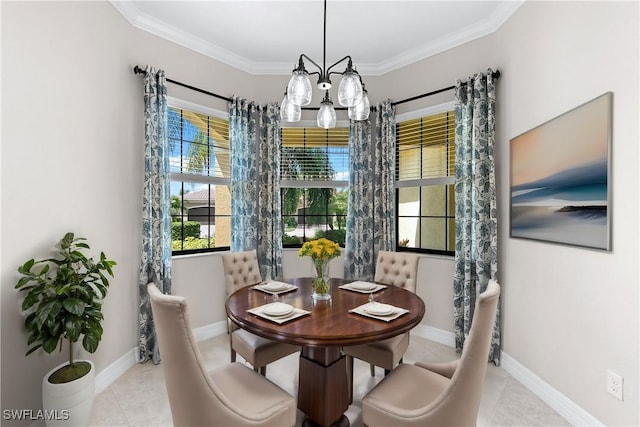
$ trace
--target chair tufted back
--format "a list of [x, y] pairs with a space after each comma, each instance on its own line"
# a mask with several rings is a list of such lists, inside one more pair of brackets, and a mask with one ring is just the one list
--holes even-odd
[[222, 254], [222, 258], [227, 294], [228, 295], [243, 287], [261, 282], [262, 279], [258, 262], [256, 250]]
[[387, 251], [379, 251], [376, 266], [374, 281], [380, 283], [401, 287], [415, 293], [416, 289], [417, 271], [419, 258], [416, 254], [410, 253]]

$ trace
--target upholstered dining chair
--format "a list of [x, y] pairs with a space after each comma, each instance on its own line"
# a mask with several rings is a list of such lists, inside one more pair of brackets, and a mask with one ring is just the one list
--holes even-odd
[[[379, 366], [385, 369], [385, 375], [389, 373], [395, 366], [402, 362], [402, 358], [409, 345], [409, 334], [408, 332], [395, 337], [370, 344], [345, 347], [344, 351], [348, 358], [348, 363], [352, 371], [353, 357], [370, 363], [371, 376], [375, 376], [375, 366]], [[391, 286], [398, 286], [415, 293], [419, 258], [417, 254], [403, 252], [379, 251], [376, 263], [374, 281]]]
[[[277, 342], [263, 338], [238, 327], [228, 319], [228, 327], [230, 339], [230, 361], [235, 363], [237, 353], [253, 366], [255, 370], [266, 376], [266, 367], [269, 363], [301, 350], [298, 346]], [[237, 290], [243, 287], [256, 284], [262, 281], [256, 250], [246, 251], [222, 254], [222, 259], [227, 297]]]
[[296, 421], [296, 400], [284, 390], [240, 363], [232, 363], [208, 373], [192, 332], [185, 297], [162, 294], [154, 284], [150, 283], [147, 287], [150, 298], [156, 332], [161, 354], [165, 380], [174, 426], [255, 426], [293, 426]]
[[385, 426], [404, 427], [408, 426], [433, 427], [472, 427], [476, 425], [484, 380], [500, 291], [500, 285], [492, 279], [485, 290], [478, 298], [469, 335], [465, 341], [460, 359], [449, 363], [417, 363], [413, 365], [402, 364], [395, 369], [364, 397], [362, 405], [363, 423], [367, 427]]

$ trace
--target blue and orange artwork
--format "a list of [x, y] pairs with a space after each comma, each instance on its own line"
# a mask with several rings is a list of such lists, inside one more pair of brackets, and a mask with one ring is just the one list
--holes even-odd
[[525, 133], [511, 140], [511, 237], [517, 237], [606, 250], [610, 250], [610, 233], [609, 154], [611, 142], [611, 113], [612, 93], [609, 92]]

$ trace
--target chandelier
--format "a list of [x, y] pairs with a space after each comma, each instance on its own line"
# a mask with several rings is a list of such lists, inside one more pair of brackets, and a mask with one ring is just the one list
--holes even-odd
[[[325, 129], [334, 128], [336, 124], [336, 113], [328, 91], [332, 86], [330, 78], [332, 74], [341, 74], [342, 78], [338, 90], [338, 101], [341, 106], [348, 107], [348, 115], [351, 120], [365, 120], [369, 117], [370, 105], [367, 92], [360, 76], [352, 64], [352, 58], [348, 55], [326, 68], [326, 0], [324, 0], [324, 14], [323, 63], [322, 67], [305, 54], [301, 54], [296, 67], [293, 72], [282, 101], [280, 111], [282, 121], [295, 122], [300, 120], [302, 107], [310, 104], [312, 96], [312, 87], [310, 79], [311, 74], [318, 74], [317, 88], [326, 92], [321, 102], [317, 117], [317, 125]], [[316, 67], [319, 71], [308, 72], [303, 59], [307, 60]], [[343, 72], [333, 71], [334, 67], [348, 60], [346, 68]]]

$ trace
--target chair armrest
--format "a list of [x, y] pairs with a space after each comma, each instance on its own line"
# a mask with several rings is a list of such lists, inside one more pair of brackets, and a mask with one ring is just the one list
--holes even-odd
[[459, 364], [459, 360], [455, 360], [455, 361], [443, 363], [416, 362], [415, 365], [424, 369], [431, 371], [448, 378], [451, 379], [457, 368]]

